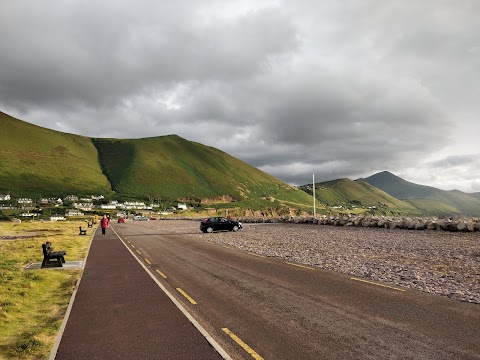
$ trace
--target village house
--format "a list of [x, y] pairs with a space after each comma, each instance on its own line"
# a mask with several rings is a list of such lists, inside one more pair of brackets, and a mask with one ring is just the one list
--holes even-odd
[[66, 218], [67, 217], [72, 216], [81, 216], [85, 215], [78, 209], [67, 209], [65, 213]]
[[100, 207], [101, 209], [106, 210], [115, 210], [117, 208], [117, 204], [111, 203], [107, 204], [101, 204]]
[[77, 209], [85, 211], [91, 211], [93, 208], [93, 204], [91, 203], [73, 203], [72, 206]]
[[38, 214], [34, 213], [26, 212], [28, 213], [22, 213], [18, 216], [25, 217], [32, 217], [30, 218], [38, 217]]
[[18, 204], [32, 204], [33, 202], [33, 200], [29, 198], [18, 198], [17, 201]]
[[139, 210], [141, 209], [145, 209], [148, 207], [146, 207], [144, 202], [131, 202], [125, 201], [120, 207], [123, 209], [135, 209]]
[[75, 202], [73, 201], [78, 201], [78, 196], [74, 195], [70, 195], [66, 196], [63, 200], [66, 201]]
[[54, 215], [56, 216], [51, 216], [50, 219], [50, 221], [64, 221], [67, 219], [63, 216], [59, 215]]
[[6, 195], [0, 194], [0, 201], [7, 201], [11, 200], [11, 196], [8, 194]]

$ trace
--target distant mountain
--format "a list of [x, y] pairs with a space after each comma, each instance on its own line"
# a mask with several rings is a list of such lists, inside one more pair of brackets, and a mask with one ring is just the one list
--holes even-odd
[[440, 214], [444, 215], [453, 214], [460, 214], [476, 216], [480, 216], [480, 197], [478, 193], [470, 194], [455, 190], [447, 191], [432, 187], [423, 185], [419, 185], [405, 180], [387, 171], [383, 171], [361, 180], [370, 184], [384, 191], [394, 197], [400, 199], [413, 205], [423, 212], [429, 214]]
[[115, 192], [117, 196], [128, 198], [152, 198], [171, 201], [187, 199], [205, 203], [222, 203], [234, 202], [238, 206], [254, 209], [269, 208], [294, 208], [308, 210], [312, 207], [311, 198], [308, 194], [221, 151], [201, 144], [189, 141], [175, 135], [138, 139], [99, 139], [64, 133], [33, 125], [0, 112], [0, 193], [9, 193], [15, 196], [39, 197], [44, 196], [60, 196], [68, 194], [111, 194]]
[[[400, 200], [373, 186], [366, 182], [358, 181], [343, 178], [335, 180], [317, 183], [315, 185], [315, 197], [321, 203], [331, 208], [337, 208], [342, 207], [344, 212], [351, 212], [355, 209], [368, 208], [377, 210], [370, 210], [384, 215], [405, 214], [419, 214], [418, 209], [409, 203]], [[310, 184], [299, 187], [310, 194], [314, 193]]]
[[399, 199], [422, 198], [428, 198], [433, 196], [440, 190], [433, 187], [415, 184], [407, 181], [387, 171], [384, 171], [363, 179], [358, 179], [368, 183], [384, 191], [394, 197]]

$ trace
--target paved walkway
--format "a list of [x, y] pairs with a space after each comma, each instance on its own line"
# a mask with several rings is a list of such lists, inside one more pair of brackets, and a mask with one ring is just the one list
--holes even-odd
[[55, 359], [212, 359], [222, 359], [219, 354], [151, 278], [114, 233], [109, 229], [106, 237], [101, 237], [101, 230], [97, 229], [92, 244], [85, 268]]

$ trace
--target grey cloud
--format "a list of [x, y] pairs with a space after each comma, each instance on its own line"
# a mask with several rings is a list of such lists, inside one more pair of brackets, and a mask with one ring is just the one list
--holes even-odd
[[477, 166], [480, 165], [480, 154], [469, 154], [465, 155], [455, 155], [449, 156], [440, 160], [429, 162], [424, 165], [432, 169], [439, 168], [449, 168], [463, 166], [473, 165]]
[[[474, 189], [475, 162], [468, 163], [468, 156], [447, 152], [458, 147], [473, 153], [474, 141], [459, 142], [462, 133], [473, 133], [479, 130], [476, 120], [480, 90], [477, 84], [480, 47], [479, 4], [463, 0], [453, 6], [449, 1], [389, 2], [377, 0], [334, 2], [237, 1], [225, 2], [220, 0], [164, 2], [144, 0], [134, 4], [115, 1], [92, 3], [70, 0], [54, 5], [50, 2], [4, 1], [0, 6], [0, 110], [47, 127], [90, 136], [132, 138], [173, 134], [221, 149], [290, 183], [299, 184], [311, 181], [311, 173], [315, 171], [317, 182], [342, 177], [355, 178], [386, 170], [449, 186], [455, 182]], [[455, 178], [443, 171], [443, 167], [457, 169]], [[414, 168], [424, 166], [425, 174]], [[448, 175], [452, 182], [443, 181]]]
[[178, 82], [206, 81], [217, 78], [226, 80], [246, 76], [255, 72], [273, 55], [289, 51], [296, 46], [295, 29], [288, 17], [276, 8], [266, 8], [232, 19], [216, 19], [204, 24], [189, 21], [189, 16], [195, 16], [199, 9], [194, 3], [177, 9], [155, 2], [143, 1], [131, 9], [122, 3], [95, 7], [83, 2], [72, 2], [59, 6], [46, 2], [42, 18], [32, 11], [21, 12], [22, 21], [32, 23], [26, 27], [19, 27], [12, 23], [19, 20], [10, 14], [24, 9], [25, 3], [10, 4], [0, 17], [4, 36], [0, 43], [3, 54], [0, 58], [0, 91], [4, 102], [15, 103], [19, 108], [22, 104], [57, 107], [114, 106], [120, 99]]

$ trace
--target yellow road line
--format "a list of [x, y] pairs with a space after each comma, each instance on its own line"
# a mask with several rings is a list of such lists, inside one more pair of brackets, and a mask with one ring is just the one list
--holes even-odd
[[144, 258], [144, 259], [147, 264], [151, 264], [151, 262], [146, 258]]
[[351, 278], [351, 280], [353, 280], [370, 284], [387, 288], [393, 289], [393, 290], [405, 292], [406, 290], [390, 286], [373, 282], [361, 279], [355, 278]]
[[262, 357], [251, 348], [237, 336], [233, 333], [227, 328], [222, 328], [222, 332], [223, 331], [228, 335], [240, 346], [249, 354], [255, 359], [258, 360], [263, 360], [264, 358]]
[[247, 253], [250, 255], [257, 256], [258, 257], [265, 258], [265, 256], [257, 254], [251, 253]]
[[189, 302], [193, 304], [197, 304], [197, 302], [186, 293], [180, 288], [176, 288], [176, 290], [182, 294], [188, 301], [189, 299]]
[[311, 270], [315, 270], [315, 268], [310, 267], [297, 264], [288, 262], [286, 262], [287, 264], [302, 268]]
[[140, 255], [142, 255], [142, 253], [138, 250], [135, 251]]
[[167, 277], [164, 273], [157, 269], [156, 268], [156, 272], [163, 278], [166, 279]]

